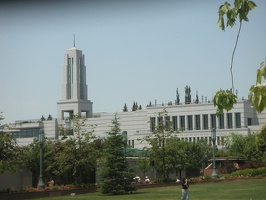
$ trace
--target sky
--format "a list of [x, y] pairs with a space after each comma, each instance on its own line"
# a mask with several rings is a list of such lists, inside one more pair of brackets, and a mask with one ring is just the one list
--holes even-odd
[[[217, 27], [218, 13], [218, 8], [225, 0], [208, 1], [186, 0], [120, 0], [77, 1], [60, 0], [26, 1], [0, 1], [0, 42], [1, 46], [0, 53], [1, 62], [0, 69], [1, 76], [0, 81], [0, 111], [5, 119], [1, 123], [11, 123], [19, 120], [40, 119], [42, 115], [46, 118], [49, 114], [57, 118], [57, 103], [62, 97], [64, 55], [69, 48], [73, 47], [75, 33], [75, 46], [82, 51], [85, 56], [85, 63], [87, 70], [88, 99], [93, 102], [93, 112], [121, 112], [125, 103], [130, 111], [134, 101], [144, 108], [150, 103], [165, 104], [176, 99], [176, 89], [178, 88], [181, 102], [184, 102], [185, 86], [190, 86], [192, 99], [196, 98], [197, 91], [200, 98], [211, 100], [218, 89], [226, 90], [232, 88], [230, 70], [231, 59], [239, 26], [239, 22], [232, 28], [228, 27], [224, 32]], [[266, 2], [254, 0], [258, 7], [249, 13], [249, 22], [243, 22], [233, 64], [234, 88], [238, 90], [238, 97], [247, 99], [250, 86], [255, 84], [256, 78], [256, 71], [266, 56]]]

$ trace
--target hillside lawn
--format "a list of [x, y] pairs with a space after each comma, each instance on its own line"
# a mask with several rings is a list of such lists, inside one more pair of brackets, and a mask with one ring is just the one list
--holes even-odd
[[[202, 182], [193, 184], [191, 184], [189, 189], [190, 195], [190, 200], [219, 200], [217, 199], [226, 200], [266, 200], [266, 178], [260, 179], [238, 179], [230, 181], [216, 182], [210, 182], [206, 183]], [[155, 188], [143, 189], [139, 189], [132, 194], [118, 195], [104, 195], [97, 192], [87, 194], [71, 196], [52, 197], [46, 198], [39, 198], [39, 200], [90, 200], [148, 200], [146, 199], [155, 200], [177, 200], [181, 199], [181, 185], [176, 186], [160, 187]]]

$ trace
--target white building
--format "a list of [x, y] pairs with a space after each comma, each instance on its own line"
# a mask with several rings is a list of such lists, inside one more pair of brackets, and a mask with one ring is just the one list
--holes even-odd
[[62, 99], [57, 102], [57, 118], [50, 121], [33, 120], [19, 121], [10, 125], [13, 129], [9, 131], [16, 137], [20, 145], [26, 145], [32, 142], [34, 138], [38, 136], [39, 129], [43, 129], [46, 137], [55, 140], [59, 138], [58, 127], [61, 124], [65, 126], [69, 125], [67, 118], [71, 115], [82, 114], [87, 117], [86, 125], [97, 125], [94, 132], [97, 137], [105, 137], [110, 130], [111, 123], [116, 113], [119, 119], [121, 131], [127, 131], [128, 135], [128, 145], [134, 148], [141, 148], [146, 144], [142, 143], [138, 140], [151, 133], [162, 118], [158, 114], [165, 109], [172, 122], [174, 131], [182, 131], [176, 136], [192, 142], [197, 140], [204, 139], [210, 142], [211, 129], [216, 128], [217, 139], [216, 139], [218, 147], [222, 147], [222, 137], [231, 133], [247, 134], [251, 132], [255, 132], [259, 130], [262, 124], [266, 123], [266, 113], [258, 114], [252, 106], [250, 101], [244, 100], [239, 100], [232, 110], [216, 118], [216, 109], [212, 103], [208, 102], [200, 102], [196, 104], [164, 105], [153, 105], [141, 110], [127, 112], [107, 113], [93, 113], [93, 105], [91, 101], [87, 99], [86, 69], [85, 62], [85, 58], [81, 51], [74, 47], [68, 49], [65, 57], [65, 61], [63, 75]]

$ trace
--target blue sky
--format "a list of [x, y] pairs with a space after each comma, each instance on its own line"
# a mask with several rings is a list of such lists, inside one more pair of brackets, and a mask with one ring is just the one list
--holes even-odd
[[[170, 101], [174, 102], [177, 88], [179, 89], [180, 99], [184, 103], [184, 89], [186, 85], [191, 87], [192, 99], [195, 99], [197, 90], [200, 97], [211, 99], [217, 89], [231, 89], [230, 63], [239, 24], [222, 32], [216, 25], [218, 17], [218, 8], [224, 1], [169, 0], [163, 1], [150, 0], [106, 1], [22, 1], [16, 1], [12, 3], [5, 1], [0, 3], [0, 21], [1, 27], [0, 36], [1, 76], [0, 83], [1, 87], [0, 110], [5, 118], [4, 123], [10, 123], [16, 120], [39, 119], [42, 115], [56, 117], [56, 102], [60, 100], [62, 95], [62, 88], [64, 55], [67, 49], [73, 47], [73, 35], [76, 35], [76, 47], [83, 51], [87, 72], [88, 97], [93, 103], [94, 112], [113, 112], [122, 111], [124, 104], [131, 108], [134, 100], [144, 108], [149, 102], [166, 103]], [[238, 97], [247, 99], [250, 86], [255, 83], [256, 71], [266, 56], [266, 1], [255, 1], [258, 7], [249, 14], [249, 22], [243, 24], [235, 57], [233, 69], [234, 75], [234, 85], [238, 92]]]

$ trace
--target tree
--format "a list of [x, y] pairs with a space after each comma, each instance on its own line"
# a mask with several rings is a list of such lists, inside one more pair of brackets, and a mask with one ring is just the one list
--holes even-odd
[[218, 12], [219, 16], [217, 24], [222, 30], [225, 30], [224, 16], [228, 17], [227, 18], [227, 21], [226, 26], [234, 27], [237, 18], [239, 18], [239, 28], [236, 40], [231, 59], [231, 67], [230, 65], [231, 79], [232, 85], [230, 90], [221, 90], [216, 92], [213, 100], [214, 102], [214, 106], [217, 106], [217, 110], [216, 114], [218, 115], [222, 114], [224, 110], [228, 111], [232, 109], [234, 104], [237, 102], [237, 97], [234, 93], [234, 89], [233, 72], [232, 70], [233, 66], [234, 56], [238, 42], [239, 37], [242, 25], [242, 21], [248, 21], [248, 17], [247, 17], [249, 13], [252, 9], [256, 8], [256, 4], [252, 1], [248, 0], [234, 0], [234, 5], [231, 9], [231, 5], [227, 2], [220, 6]]
[[178, 89], [177, 87], [176, 92], [176, 105], [179, 105], [180, 103], [180, 99]]
[[168, 168], [168, 172], [175, 173], [177, 177], [181, 177], [182, 171], [188, 171], [189, 176], [198, 176], [199, 174], [199, 170], [204, 163], [210, 155], [211, 149], [210, 145], [207, 145], [207, 143], [205, 140], [201, 140], [197, 142], [193, 143], [186, 141], [181, 140], [178, 138], [173, 138], [167, 142], [166, 151], [166, 161]]
[[199, 102], [198, 90], [196, 93], [196, 98], [195, 103], [198, 104]]
[[237, 157], [246, 159], [248, 164], [252, 165], [252, 162], [258, 162], [260, 159], [260, 153], [257, 149], [256, 151], [256, 135], [251, 133], [246, 136], [232, 133], [227, 139], [225, 144], [231, 155]]
[[126, 103], [125, 104], [123, 110], [123, 112], [128, 112], [128, 109]]
[[190, 104], [191, 102], [191, 90], [189, 86], [186, 86], [185, 89], [185, 104]]
[[169, 140], [173, 137], [174, 131], [173, 133], [171, 122], [166, 110], [161, 111], [163, 112], [159, 112], [158, 120], [158, 124], [154, 131], [153, 130], [152, 134], [144, 137], [143, 140], [147, 141], [151, 147], [150, 149], [151, 153], [151, 158], [156, 164], [156, 169], [163, 177], [164, 182], [168, 177], [169, 174], [167, 168], [166, 158], [167, 154], [166, 153], [166, 149], [167, 141], [171, 141]]
[[131, 184], [131, 180], [133, 180], [133, 175], [128, 169], [125, 156], [126, 156], [124, 151], [125, 141], [121, 132], [120, 128], [120, 124], [118, 121], [117, 114], [116, 116], [112, 122], [111, 131], [107, 133], [107, 137], [104, 143], [104, 147], [103, 156], [100, 161], [99, 166], [99, 174], [101, 178], [100, 188], [100, 192], [104, 194], [123, 194], [131, 192], [137, 189]]
[[45, 121], [46, 119], [42, 114], [41, 121]]
[[136, 164], [141, 171], [142, 171], [143, 175], [143, 180], [145, 179], [146, 173], [146, 172], [150, 170], [151, 166], [150, 167], [151, 161], [149, 156], [150, 152], [146, 149], [143, 149], [143, 150], [139, 155], [140, 160], [136, 163]]
[[136, 111], [137, 110], [135, 101], [133, 102], [132, 111]]
[[52, 116], [49, 114], [47, 118], [47, 120], [52, 120]]
[[9, 134], [4, 131], [5, 125], [2, 125], [1, 122], [4, 118], [2, 114], [2, 112], [0, 112], [0, 174], [6, 172], [6, 171], [13, 172], [16, 170], [20, 163], [19, 162], [19, 148], [17, 145], [16, 139], [12, 137], [13, 136]]
[[266, 160], [266, 125], [264, 125], [261, 129], [259, 133], [257, 134], [256, 141], [256, 150], [262, 153], [264, 163]]
[[266, 107], [266, 86], [265, 82], [263, 85], [262, 80], [263, 77], [265, 81], [266, 79], [266, 62], [262, 62], [260, 67], [257, 71], [257, 75], [256, 84], [251, 86], [250, 89], [249, 99], [252, 103], [252, 104], [259, 113], [261, 113]]

